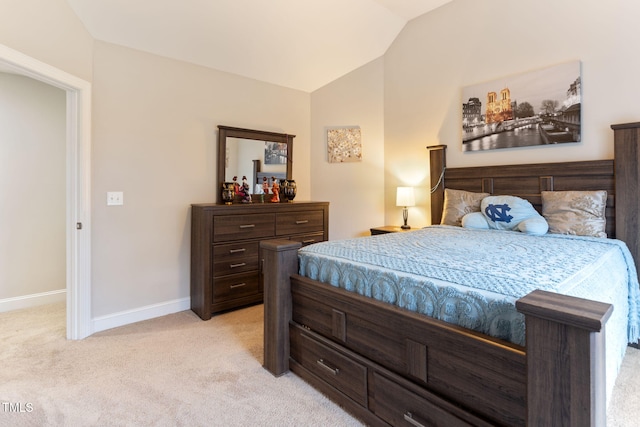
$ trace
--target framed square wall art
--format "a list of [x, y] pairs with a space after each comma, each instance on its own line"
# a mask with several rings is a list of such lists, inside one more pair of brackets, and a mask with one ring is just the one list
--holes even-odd
[[362, 150], [361, 129], [357, 126], [352, 127], [332, 128], [327, 130], [327, 139], [328, 161], [331, 163], [357, 162], [362, 160]]
[[531, 72], [510, 76], [484, 83], [466, 87], [462, 91], [462, 151], [476, 151], [519, 147], [555, 145], [569, 143], [577, 143], [581, 141], [581, 65], [579, 60]]

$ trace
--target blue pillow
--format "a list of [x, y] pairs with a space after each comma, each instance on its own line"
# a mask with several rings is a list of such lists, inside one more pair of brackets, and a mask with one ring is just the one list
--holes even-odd
[[517, 231], [533, 235], [544, 235], [548, 230], [548, 225], [546, 221], [527, 200], [514, 196], [488, 196], [482, 200], [479, 213], [472, 213], [464, 216], [462, 222], [463, 227], [470, 228], [491, 229]]

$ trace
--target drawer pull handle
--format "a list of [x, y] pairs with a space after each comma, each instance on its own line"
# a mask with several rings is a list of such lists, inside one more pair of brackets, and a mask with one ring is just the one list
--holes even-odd
[[336, 375], [339, 373], [339, 369], [337, 368], [333, 368], [329, 366], [325, 363], [323, 359], [319, 359], [318, 361], [317, 359], [317, 364], [334, 375]]
[[306, 224], [310, 221], [308, 220], [298, 220], [294, 223], [296, 223], [296, 225]]
[[255, 224], [247, 224], [243, 225], [240, 225], [239, 227], [240, 229], [255, 228]]
[[230, 286], [231, 289], [237, 288], [241, 287], [246, 286], [246, 283], [238, 283], [240, 284], [235, 284]]
[[315, 239], [306, 239], [308, 240], [303, 240], [302, 243], [306, 244], [310, 244], [315, 242]]
[[230, 268], [232, 269], [235, 268], [242, 267], [246, 266], [246, 263], [239, 263], [235, 264], [230, 264]]
[[240, 248], [242, 249], [233, 249], [229, 250], [229, 253], [232, 254], [237, 253], [244, 252], [247, 250], [244, 248]]
[[416, 427], [426, 427], [421, 423], [420, 423], [414, 419], [413, 418], [413, 414], [410, 412], [406, 412], [404, 415], [404, 420]]

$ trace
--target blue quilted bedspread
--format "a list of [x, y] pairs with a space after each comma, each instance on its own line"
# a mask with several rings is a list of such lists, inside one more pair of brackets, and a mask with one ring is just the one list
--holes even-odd
[[640, 318], [638, 311], [640, 295], [635, 267], [627, 246], [619, 240], [549, 234], [542, 236], [532, 236], [517, 232], [492, 230], [476, 230], [444, 226], [434, 226], [406, 233], [398, 233], [318, 243], [301, 249], [299, 253], [301, 275], [439, 319], [519, 344], [525, 344], [524, 317], [515, 310], [514, 301], [536, 289], [566, 294], [614, 304], [614, 313], [607, 327], [607, 334], [615, 333], [623, 352], [627, 342], [635, 342], [638, 338]]

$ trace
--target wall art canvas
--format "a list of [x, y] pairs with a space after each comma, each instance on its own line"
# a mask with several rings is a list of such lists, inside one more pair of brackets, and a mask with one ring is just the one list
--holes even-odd
[[531, 72], [510, 76], [484, 83], [462, 88], [462, 151], [475, 151], [534, 146], [551, 146], [560, 144], [581, 142], [581, 66], [579, 60]]
[[362, 150], [361, 131], [360, 127], [347, 127], [343, 128], [329, 129], [327, 135], [328, 159], [330, 163], [355, 162], [362, 160]]

